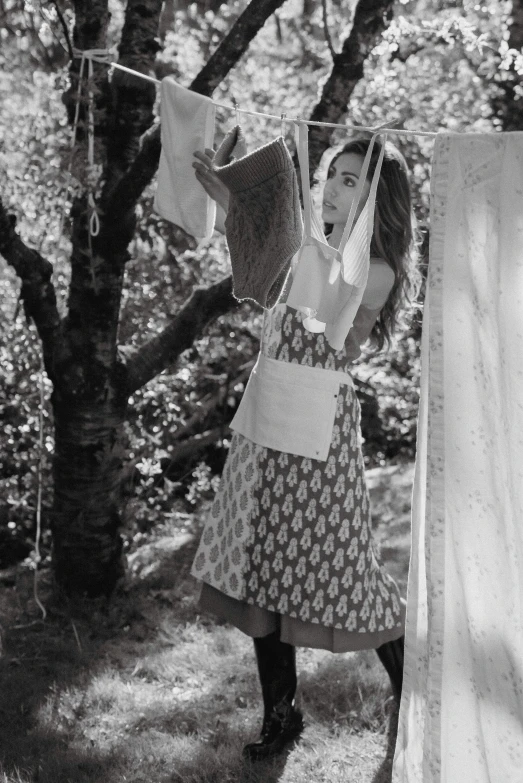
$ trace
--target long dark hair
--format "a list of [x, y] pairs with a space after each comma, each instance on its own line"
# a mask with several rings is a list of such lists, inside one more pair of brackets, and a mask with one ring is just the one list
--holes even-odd
[[[391, 339], [399, 324], [403, 324], [402, 310], [419, 310], [420, 306], [416, 303], [422, 283], [422, 276], [418, 266], [418, 253], [419, 241], [416, 218], [412, 206], [408, 167], [403, 155], [393, 143], [387, 140], [377, 189], [374, 219], [374, 230], [370, 248], [371, 257], [378, 257], [386, 261], [395, 273], [395, 282], [370, 334], [371, 343], [376, 345], [376, 352], [380, 351], [387, 340], [387, 348], [391, 347]], [[356, 154], [364, 158], [370, 144], [370, 136], [358, 136], [345, 144], [328, 164], [330, 168], [340, 155], [348, 153]], [[372, 153], [367, 178], [371, 181], [383, 143], [378, 135]], [[326, 236], [332, 229], [332, 224], [325, 224]]]

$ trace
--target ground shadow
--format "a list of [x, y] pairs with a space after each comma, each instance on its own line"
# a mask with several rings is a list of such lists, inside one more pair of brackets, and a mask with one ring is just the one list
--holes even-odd
[[18, 781], [18, 773], [28, 775], [29, 779], [49, 783], [59, 780], [73, 780], [77, 783], [87, 783], [94, 780], [111, 779], [112, 772], [118, 768], [118, 758], [92, 747], [87, 751], [69, 747], [68, 736], [62, 731], [40, 730], [37, 718], [39, 711], [46, 709], [48, 698], [53, 691], [75, 683], [81, 685], [92, 673], [92, 657], [89, 650], [79, 650], [72, 631], [69, 640], [61, 623], [51, 617], [46, 624], [36, 624], [27, 628], [6, 628], [6, 653], [0, 664], [0, 688], [2, 695], [0, 706], [0, 771]]
[[[151, 604], [151, 588], [168, 585], [175, 588], [183, 585], [194, 554], [195, 545], [192, 536], [183, 536], [170, 549], [170, 557], [158, 557], [158, 568], [151, 571], [150, 578], [138, 579], [131, 572], [110, 601], [81, 602], [71, 603], [55, 591], [50, 572], [42, 571], [39, 580], [39, 596], [48, 611], [45, 621], [35, 619], [39, 613], [33, 601], [33, 573], [19, 568], [16, 583], [2, 589], [2, 606], [17, 607], [2, 618], [3, 654], [0, 663], [0, 771], [17, 779], [18, 770], [41, 783], [55, 783], [59, 780], [73, 780], [77, 783], [102, 780], [106, 783], [112, 779], [120, 781], [118, 752], [106, 754], [92, 746], [88, 753], [70, 746], [70, 736], [63, 727], [64, 721], [72, 726], [82, 715], [81, 699], [76, 713], [62, 718], [60, 730], [52, 731], [53, 720], [47, 720], [45, 732], [39, 728], [38, 717], [43, 711], [48, 716], [57, 695], [66, 688], [76, 687], [80, 693], [102, 668], [107, 668], [112, 646], [119, 647], [119, 658], [132, 668], [135, 655], [144, 639], [153, 637], [158, 628], [148, 609]], [[180, 607], [182, 614], [186, 610], [182, 601]]]
[[[258, 724], [232, 715], [235, 704], [220, 701], [227, 686], [219, 675], [212, 692], [200, 695], [192, 704], [178, 703], [175, 696], [165, 710], [153, 708], [128, 722], [120, 739], [112, 740], [110, 753], [96, 747], [87, 737], [81, 742], [73, 741], [74, 728], [86, 714], [81, 695], [96, 676], [114, 665], [130, 674], [144, 652], [144, 641], [150, 643], [161, 637], [161, 618], [167, 614], [175, 627], [183, 627], [195, 621], [194, 593], [196, 584], [189, 574], [197, 544], [193, 535], [184, 534], [155, 542], [129, 558], [128, 577], [109, 602], [69, 603], [52, 591], [51, 575], [43, 572], [40, 581], [40, 594], [48, 613], [45, 622], [34, 620], [36, 612], [32, 601], [32, 574], [23, 571], [12, 589], [12, 603], [24, 608], [4, 626], [4, 655], [0, 662], [0, 771], [7, 779], [53, 783], [72, 780], [76, 783], [121, 783], [126, 767], [125, 744], [132, 742], [133, 732], [155, 728], [192, 738], [209, 732], [209, 740], [189, 758], [173, 765], [177, 768], [158, 776], [158, 781], [198, 780], [199, 764], [204, 757], [209, 761], [209, 746], [220, 753], [235, 780], [256, 783], [276, 783], [285, 768], [286, 754], [267, 764], [255, 765], [241, 760], [242, 745], [253, 738], [259, 728]], [[53, 710], [59, 709], [60, 696], [67, 688], [80, 694], [73, 708], [69, 693], [67, 716], [61, 711], [59, 720], [53, 721]], [[213, 722], [218, 714], [223, 727], [216, 732]], [[247, 680], [234, 685], [249, 691]], [[210, 617], [201, 624], [217, 625]]]

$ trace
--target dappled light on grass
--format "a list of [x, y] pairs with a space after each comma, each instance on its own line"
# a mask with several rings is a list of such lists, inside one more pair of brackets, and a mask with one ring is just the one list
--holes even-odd
[[[39, 780], [52, 783], [99, 781], [162, 781], [181, 780], [185, 783], [211, 781], [270, 781], [271, 771], [245, 767], [240, 755], [243, 744], [258, 733], [261, 716], [261, 702], [250, 641], [233, 629], [218, 626], [213, 633], [197, 625], [176, 632], [175, 622], [167, 636], [168, 623], [165, 619], [161, 642], [149, 646], [150, 652], [137, 657], [132, 671], [127, 660], [123, 668], [97, 668], [95, 660], [85, 685], [53, 686], [34, 717], [36, 727], [27, 748], [30, 757], [35, 751], [45, 762]], [[367, 666], [364, 653], [346, 654], [335, 659], [322, 651], [303, 650], [299, 652], [301, 698], [309, 722], [299, 752], [289, 754], [282, 777], [276, 763], [274, 780], [291, 781], [310, 780], [341, 781], [346, 762], [361, 764], [360, 755], [364, 747], [368, 765], [376, 767], [376, 758], [383, 754], [385, 729], [383, 708], [385, 676], [375, 661], [361, 681], [358, 674]], [[363, 713], [358, 686], [369, 700]], [[32, 775], [19, 778], [24, 783], [34, 780]], [[34, 770], [35, 757], [28, 766]], [[47, 753], [54, 747], [52, 758]]]

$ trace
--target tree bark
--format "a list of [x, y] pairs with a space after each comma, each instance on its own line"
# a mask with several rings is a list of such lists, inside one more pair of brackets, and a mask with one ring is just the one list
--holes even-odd
[[118, 579], [123, 575], [120, 506], [120, 479], [124, 454], [119, 442], [119, 435], [126, 411], [126, 399], [113, 394], [102, 400], [98, 398], [77, 400], [55, 388], [52, 395], [52, 403], [55, 414], [55, 451], [53, 463], [54, 498], [52, 513], [53, 553], [54, 572], [58, 583], [67, 594], [110, 595]]

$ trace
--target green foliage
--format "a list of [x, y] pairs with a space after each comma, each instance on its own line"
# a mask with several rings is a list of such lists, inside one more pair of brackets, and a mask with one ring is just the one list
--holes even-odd
[[[51, 486], [50, 475], [53, 440], [48, 411], [48, 405], [44, 405], [42, 422], [40, 422], [40, 395], [48, 402], [50, 391], [50, 385], [40, 368], [40, 347], [33, 328], [29, 329], [20, 317], [0, 331], [0, 419], [2, 426], [0, 457], [0, 569], [29, 554], [33, 546], [36, 526], [37, 482], [40, 460], [39, 437], [42, 423], [43, 446], [41, 454], [42, 485], [43, 489], [42, 504], [44, 527], [47, 531], [45, 520], [51, 501]], [[43, 543], [48, 544], [48, 532]]]
[[[42, 462], [42, 519], [44, 531], [44, 548], [48, 552], [49, 533], [46, 521], [51, 502], [51, 460], [54, 444], [49, 402], [51, 386], [45, 374], [42, 381], [40, 344], [33, 326], [27, 325], [19, 299], [20, 283], [14, 272], [2, 259], [0, 263], [0, 422], [2, 435], [0, 446], [0, 568], [28, 554], [34, 544], [38, 486], [37, 477], [40, 457]], [[25, 240], [53, 262], [53, 277], [60, 308], [64, 313], [69, 270], [66, 258], [67, 239], [59, 236], [61, 219], [64, 213], [63, 197], [65, 180], [62, 161], [67, 138], [66, 121], [60, 100], [62, 85], [61, 76], [32, 69], [18, 57], [21, 48], [19, 42], [7, 41], [1, 52], [10, 67], [0, 71], [0, 88], [2, 143], [0, 150], [0, 187], [3, 201], [17, 216], [19, 230]], [[40, 388], [42, 382], [45, 404], [42, 412], [44, 445], [39, 452]], [[8, 57], [9, 50], [13, 54], [12, 61]]]
[[[67, 58], [67, 49], [59, 23], [56, 9], [52, 3], [43, 3], [36, 0], [3, 0], [0, 4], [0, 68], [10, 70], [15, 66], [21, 66], [26, 69], [29, 64], [31, 68], [53, 72], [57, 65], [63, 65]], [[72, 20], [72, 9], [62, 9], [63, 16], [70, 25]]]

